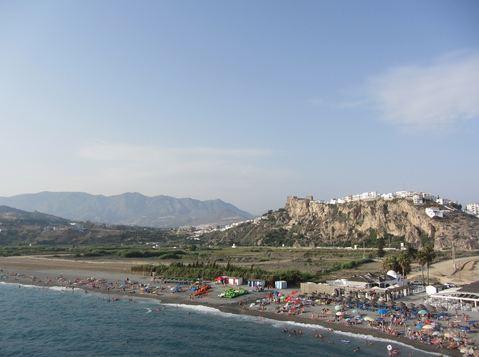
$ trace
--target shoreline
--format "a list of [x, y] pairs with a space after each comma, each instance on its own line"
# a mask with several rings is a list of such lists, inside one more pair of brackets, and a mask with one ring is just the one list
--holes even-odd
[[[171, 305], [175, 305], [179, 307], [196, 306], [202, 306], [214, 309], [222, 313], [240, 316], [247, 316], [285, 323], [293, 323], [300, 324], [307, 328], [316, 328], [326, 329], [332, 333], [345, 334], [356, 338], [379, 339], [383, 342], [388, 342], [399, 345], [413, 350], [417, 350], [438, 356], [463, 356], [458, 350], [453, 350], [437, 349], [435, 346], [429, 345], [400, 336], [391, 336], [378, 330], [363, 326], [350, 326], [332, 322], [322, 321], [315, 320], [307, 317], [286, 315], [265, 311], [252, 310], [244, 307], [253, 300], [248, 298], [241, 300], [245, 305], [240, 305], [239, 301], [228, 303], [219, 304], [200, 300], [192, 300], [179, 296], [173, 296], [141, 294], [132, 294], [115, 291], [108, 291], [104, 289], [95, 289], [83, 287], [79, 287], [74, 289], [91, 293], [133, 299], [145, 299], [157, 301], [161, 304]], [[19, 285], [28, 288], [44, 288], [56, 290], [74, 290], [68, 287], [51, 284], [45, 284], [34, 282], [29, 283], [24, 279], [19, 279], [16, 281], [6, 280], [0, 278], [0, 283], [12, 285]]]

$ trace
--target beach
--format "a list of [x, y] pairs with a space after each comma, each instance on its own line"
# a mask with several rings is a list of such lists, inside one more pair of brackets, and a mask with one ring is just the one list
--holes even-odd
[[[107, 294], [112, 300], [127, 299], [139, 297], [159, 300], [164, 304], [189, 305], [198, 305], [210, 307], [225, 313], [254, 316], [279, 321], [286, 321], [309, 326], [313, 325], [325, 331], [331, 330], [351, 334], [371, 336], [375, 339], [385, 339], [399, 343], [399, 350], [402, 343], [426, 351], [445, 355], [458, 356], [462, 354], [457, 350], [450, 350], [408, 338], [403, 335], [396, 336], [388, 332], [383, 328], [374, 327], [367, 323], [354, 324], [325, 311], [334, 309], [335, 304], [314, 304], [314, 306], [303, 306], [301, 311], [291, 313], [291, 311], [277, 312], [284, 308], [284, 303], [276, 303], [268, 300], [277, 298], [272, 291], [255, 292], [251, 291], [246, 295], [231, 299], [218, 298], [219, 293], [225, 290], [225, 286], [212, 284], [207, 294], [195, 296], [193, 291], [173, 280], [155, 279], [150, 276], [132, 274], [129, 270], [131, 266], [139, 262], [80, 260], [70, 260], [58, 258], [32, 257], [0, 257], [0, 279], [8, 283], [44, 286], [53, 286]], [[290, 288], [280, 293], [290, 296], [297, 296], [298, 292]], [[290, 334], [300, 330], [302, 325], [293, 325], [294, 327], [283, 332]], [[374, 316], [374, 313], [363, 311], [362, 316]]]

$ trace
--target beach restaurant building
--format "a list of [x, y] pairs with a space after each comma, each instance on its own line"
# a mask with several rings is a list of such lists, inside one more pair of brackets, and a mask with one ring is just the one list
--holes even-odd
[[479, 281], [477, 281], [461, 287], [452, 288], [440, 291], [434, 294], [431, 294], [429, 298], [431, 303], [443, 305], [447, 308], [466, 309], [472, 309], [476, 310], [479, 306]]
[[346, 279], [339, 279], [327, 281], [324, 283], [315, 283], [309, 282], [305, 283], [301, 283], [301, 292], [304, 294], [325, 294], [333, 296], [351, 296], [359, 298], [362, 297], [370, 299], [376, 297], [385, 299], [387, 301], [396, 299], [410, 294], [410, 290], [408, 282], [399, 275], [393, 271], [389, 271], [384, 275], [368, 273], [363, 275], [359, 275]]

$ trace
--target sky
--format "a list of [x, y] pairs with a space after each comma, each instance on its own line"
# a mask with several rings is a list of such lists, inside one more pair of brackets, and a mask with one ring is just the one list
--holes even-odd
[[431, 192], [465, 203], [479, 200], [479, 1], [400, 1], [140, 1], [0, 1], [0, 196], [42, 191], [78, 191], [109, 195], [127, 192], [204, 199], [221, 198], [255, 214], [284, 205], [287, 195], [313, 195], [321, 200], [367, 191], [390, 192], [403, 189]]

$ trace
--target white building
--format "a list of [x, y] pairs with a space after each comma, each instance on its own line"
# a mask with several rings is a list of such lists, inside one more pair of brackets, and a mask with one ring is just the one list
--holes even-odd
[[385, 193], [387, 194], [382, 194], [381, 197], [385, 200], [393, 200], [395, 197], [396, 196], [392, 193]]
[[243, 285], [243, 278], [239, 277], [228, 277], [228, 284], [231, 285], [236, 286]]
[[446, 198], [442, 198], [440, 197], [436, 199], [436, 203], [440, 204], [441, 205], [446, 205], [452, 203], [452, 201]]
[[403, 279], [401, 275], [391, 270], [384, 275], [380, 275], [371, 273], [360, 275], [353, 276], [348, 279], [339, 279], [326, 281], [326, 283], [332, 286], [347, 287], [353, 288], [366, 289], [376, 287], [385, 288], [396, 285], [401, 286], [407, 285], [407, 280]]
[[378, 195], [377, 192], [373, 191], [375, 192], [365, 192], [360, 194], [360, 199], [363, 200], [372, 200], [377, 199]]
[[416, 195], [413, 195], [412, 200], [413, 198], [413, 202], [415, 205], [419, 205], [423, 204], [423, 197], [418, 194], [414, 194]]
[[397, 191], [395, 194], [396, 197], [401, 198], [412, 198], [412, 197], [414, 194], [414, 192], [410, 191]]
[[422, 196], [423, 200], [434, 201], [437, 199], [437, 196], [432, 194], [428, 193], [421, 192], [420, 195]]
[[479, 216], [479, 203], [471, 203], [466, 205], [466, 212], [474, 215]]
[[433, 207], [429, 207], [425, 209], [425, 213], [431, 218], [437, 217], [439, 218], [443, 218], [444, 216], [444, 212], [441, 210], [437, 208]]
[[275, 281], [275, 289], [287, 289], [287, 282], [285, 281]]

